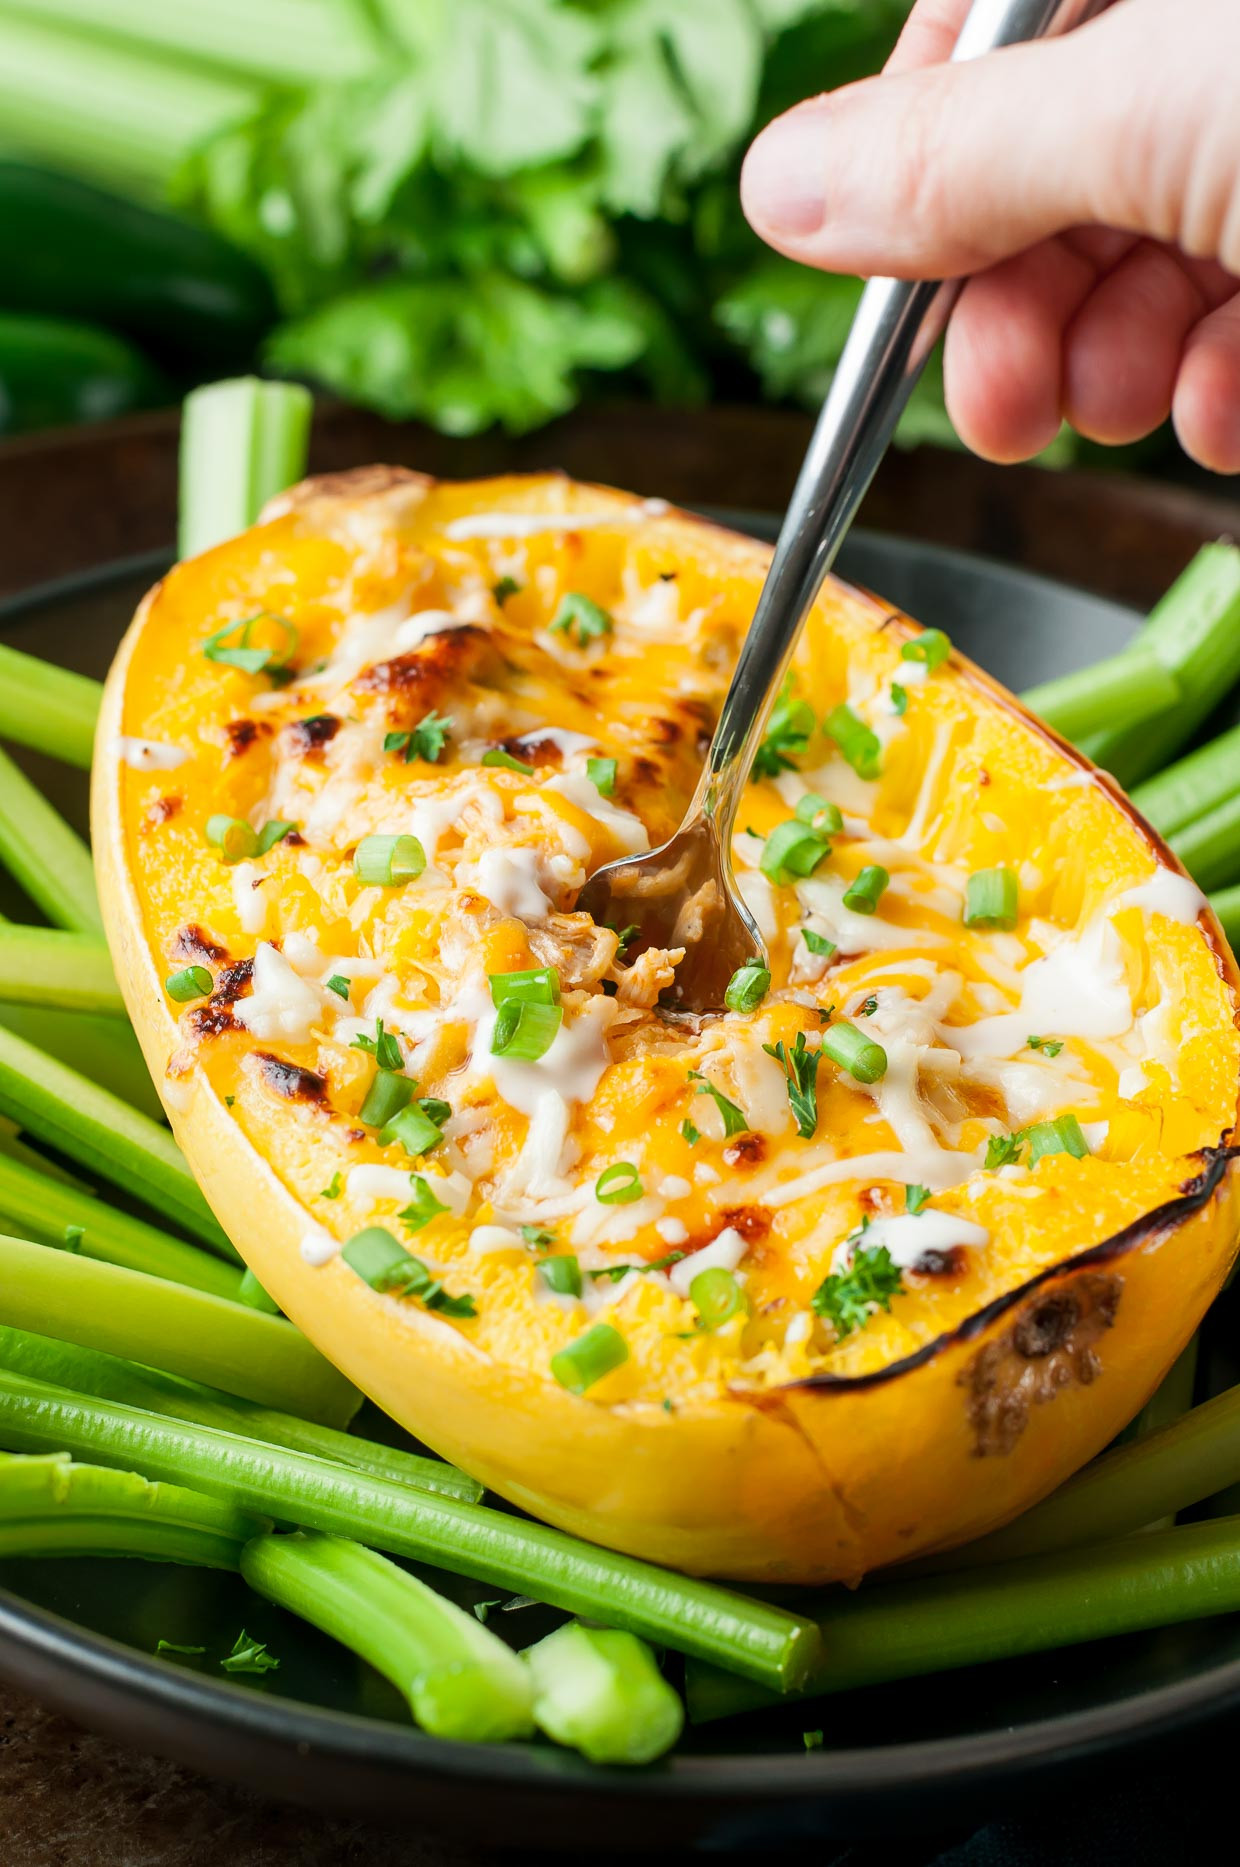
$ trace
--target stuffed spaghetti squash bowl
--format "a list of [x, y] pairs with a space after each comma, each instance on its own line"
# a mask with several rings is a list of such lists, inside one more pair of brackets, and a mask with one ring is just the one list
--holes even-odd
[[1101, 1449], [1147, 1398], [1198, 1323], [1235, 1253], [1236, 971], [1205, 901], [1115, 788], [936, 636], [834, 582], [816, 605], [740, 815], [735, 868], [769, 950], [771, 978], [744, 978], [718, 1017], [676, 1011], [677, 948], [648, 951], [573, 911], [593, 868], [661, 841], [679, 822], [769, 557], [765, 547], [655, 503], [546, 475], [453, 485], [377, 468], [303, 484], [246, 534], [174, 569], [144, 600], [110, 674], [94, 772], [95, 845], [108, 932], [127, 1003], [179, 1141], [223, 1224], [272, 1298], [348, 1376], [424, 1441], [533, 1513], [590, 1538], [691, 1571], [764, 1582], [842, 1579], [998, 1527]]

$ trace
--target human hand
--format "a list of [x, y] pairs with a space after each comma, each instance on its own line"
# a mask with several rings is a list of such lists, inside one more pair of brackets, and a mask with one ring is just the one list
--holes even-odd
[[1027, 458], [1051, 442], [1064, 418], [1088, 438], [1112, 444], [1134, 441], [1171, 416], [1185, 451], [1216, 472], [1240, 473], [1240, 116], [1231, 75], [1240, 67], [1240, 7], [1232, 0], [1128, 0], [1062, 38], [1011, 48], [957, 66], [946, 63], [969, 0], [919, 0], [884, 75], [802, 103], [762, 131], [747, 155], [742, 178], [742, 205], [756, 232], [785, 255], [827, 271], [920, 278], [970, 276], [949, 325], [945, 356], [947, 404], [959, 435], [978, 453], [1000, 462]]

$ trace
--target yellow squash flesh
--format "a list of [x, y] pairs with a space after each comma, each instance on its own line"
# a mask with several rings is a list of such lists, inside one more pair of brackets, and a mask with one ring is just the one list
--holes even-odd
[[[93, 809], [101, 899], [122, 990], [175, 1132], [224, 1227], [279, 1305], [350, 1378], [429, 1445], [541, 1518], [686, 1570], [752, 1580], [840, 1579], [998, 1527], [1106, 1445], [1159, 1383], [1225, 1277], [1236, 1246], [1237, 972], [1216, 923], [1164, 847], [1108, 782], [959, 656], [931, 670], [901, 653], [917, 629], [866, 595], [829, 584], [798, 650], [785, 768], [754, 781], [741, 812], [737, 867], [770, 949], [773, 988], [758, 1008], [700, 1022], [661, 1013], [676, 954], [629, 957], [572, 911], [584, 875], [678, 822], [770, 555], [765, 547], [651, 502], [549, 476], [450, 485], [379, 468], [298, 487], [251, 532], [175, 569], [144, 601], [110, 674], [96, 758]], [[376, 1064], [356, 1043], [382, 1017], [422, 1095], [451, 1104], [444, 1144], [416, 1160], [357, 1119]], [[546, 1059], [499, 1068], [490, 1057], [488, 975], [552, 964], [559, 972], [565, 1023]], [[817, 1132], [799, 1133], [775, 1049], [843, 1017], [885, 1047], [887, 1075], [866, 1086], [825, 1058], [817, 1066]], [[462, 1317], [369, 1287], [335, 1248], [370, 1225], [382, 1225], [477, 1314]], [[773, 883], [758, 866], [769, 837], [808, 790], [843, 810], [831, 852], [804, 880]], [[867, 1248], [863, 1224], [901, 1261], [901, 1290], [848, 1329], [813, 1294]], [[361, 837], [416, 833], [430, 865], [405, 887], [365, 886], [352, 867]], [[553, 1378], [551, 1359], [599, 1323], [619, 1332], [627, 1359], [578, 1395]], [[703, 1248], [736, 1272], [744, 1301], [717, 1329], [704, 1328], [679, 1265]], [[963, 925], [967, 876], [998, 867], [1018, 877], [1019, 923], [1010, 932]], [[1091, 1151], [985, 1165], [1003, 1135], [1076, 1114]], [[205, 835], [212, 815], [298, 826], [263, 854], [229, 865]], [[860, 777], [819, 723], [845, 702], [872, 736], [878, 778]], [[278, 678], [203, 655], [205, 640], [254, 616], [222, 644], [267, 647]], [[846, 884], [873, 864], [891, 876], [874, 916], [843, 904]], [[568, 1251], [580, 1260], [584, 1297], [550, 1293], [538, 1263]], [[190, 963], [213, 973], [211, 999], [176, 1004], [164, 980]], [[639, 1198], [599, 1203], [597, 1176], [622, 1162], [637, 1171]], [[407, 1233], [413, 1174], [442, 1210]], [[747, 1128], [731, 1135], [706, 1083], [742, 1110]], [[448, 723], [444, 743], [406, 739], [430, 714]]]

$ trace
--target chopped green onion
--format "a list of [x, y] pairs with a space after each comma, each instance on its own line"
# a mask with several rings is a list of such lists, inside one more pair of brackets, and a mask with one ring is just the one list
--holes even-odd
[[268, 500], [304, 475], [313, 402], [310, 391], [300, 384], [245, 378], [210, 383], [189, 393], [183, 404], [180, 454], [179, 553], [182, 558], [195, 556], [252, 525]]
[[767, 730], [754, 756], [753, 771], [755, 776], [775, 778], [783, 771], [796, 769], [794, 754], [802, 754], [807, 748], [816, 723], [814, 712], [808, 702], [792, 697], [796, 676], [789, 674], [771, 712]]
[[372, 1079], [359, 1111], [359, 1120], [366, 1126], [385, 1129], [411, 1101], [415, 1086], [412, 1079], [394, 1070], [380, 1069]]
[[471, 1318], [477, 1313], [473, 1296], [451, 1296], [420, 1260], [413, 1256], [383, 1227], [371, 1226], [356, 1234], [342, 1248], [341, 1257], [372, 1289], [385, 1294], [417, 1297], [427, 1308], [455, 1318]]
[[908, 702], [908, 693], [906, 687], [893, 681], [889, 689], [891, 703], [894, 713], [898, 717], [903, 717], [906, 713]]
[[566, 592], [549, 627], [550, 633], [564, 633], [584, 650], [592, 640], [602, 639], [614, 631], [614, 621], [610, 614], [589, 596], [578, 592]]
[[963, 922], [966, 927], [1009, 931], [1016, 926], [1019, 916], [1018, 882], [1015, 872], [1005, 867], [971, 873], [967, 882]]
[[699, 1071], [691, 1070], [688, 1079], [699, 1083], [696, 1094], [709, 1096], [713, 1101], [723, 1121], [725, 1139], [749, 1131], [750, 1125], [745, 1111], [727, 1097]]
[[826, 1029], [822, 1038], [822, 1051], [833, 1061], [860, 1082], [868, 1084], [878, 1081], [885, 1075], [888, 1061], [885, 1050], [851, 1023], [838, 1019]]
[[845, 703], [833, 708], [824, 721], [824, 729], [835, 742], [842, 757], [863, 780], [876, 781], [881, 771], [881, 743], [872, 729]]
[[337, 1169], [333, 1174], [331, 1180], [327, 1186], [320, 1191], [318, 1197], [333, 1201], [341, 1197], [343, 1189], [343, 1181], [341, 1172]]
[[744, 1301], [740, 1286], [731, 1271], [719, 1266], [700, 1271], [692, 1280], [689, 1287], [690, 1300], [698, 1311], [702, 1330], [709, 1332], [718, 1329], [741, 1309]]
[[258, 834], [258, 855], [265, 855], [274, 847], [299, 828], [295, 822], [284, 820], [268, 820]]
[[831, 845], [827, 837], [797, 818], [792, 818], [776, 826], [766, 839], [759, 868], [775, 885], [789, 885], [797, 879], [810, 876], [830, 853]]
[[595, 1187], [596, 1198], [601, 1204], [629, 1204], [641, 1198], [644, 1192], [644, 1186], [636, 1166], [628, 1162], [617, 1162], [602, 1171], [596, 1180]]
[[618, 761], [614, 758], [589, 757], [586, 766], [587, 776], [602, 796], [609, 797], [613, 794], [617, 775]]
[[492, 1055], [517, 1061], [534, 1062], [546, 1055], [559, 1032], [563, 1019], [563, 1008], [559, 1005], [545, 1005], [510, 999], [501, 1006], [496, 1019], [490, 1048]]
[[548, 1288], [557, 1294], [575, 1297], [581, 1297], [583, 1285], [579, 1261], [577, 1256], [564, 1254], [545, 1258], [538, 1265], [539, 1274]]
[[178, 1002], [189, 1002], [207, 995], [212, 991], [214, 982], [211, 973], [204, 967], [195, 965], [184, 968], [172, 974], [165, 980], [165, 988], [172, 999]]
[[816, 793], [808, 792], [798, 800], [794, 813], [797, 820], [825, 835], [839, 834], [843, 828], [842, 814], [838, 806]]
[[519, 1228], [524, 1243], [528, 1246], [535, 1249], [547, 1249], [555, 1242], [555, 1234], [550, 1230], [535, 1224], [523, 1223]]
[[886, 1245], [869, 1248], [858, 1242], [854, 1247], [850, 1263], [846, 1271], [828, 1274], [811, 1298], [811, 1309], [829, 1322], [839, 1341], [864, 1325], [877, 1309], [890, 1310], [893, 1297], [903, 1291], [901, 1270], [894, 1262]]
[[425, 1097], [418, 1099], [418, 1106], [426, 1117], [441, 1128], [446, 1123], [452, 1112], [450, 1103], [440, 1098]]
[[829, 959], [837, 950], [836, 944], [825, 936], [807, 927], [802, 927], [801, 933], [807, 949], [813, 956]]
[[679, 1125], [679, 1133], [689, 1146], [694, 1146], [701, 1138], [700, 1130], [686, 1117]]
[[871, 864], [864, 866], [843, 895], [843, 905], [852, 912], [868, 915], [874, 914], [890, 880], [889, 872], [883, 866]]
[[204, 1655], [208, 1649], [204, 1646], [176, 1643], [160, 1638], [157, 1642], [155, 1650], [156, 1654], [170, 1653], [183, 1656], [197, 1656]]
[[519, 593], [523, 586], [510, 576], [504, 575], [492, 587], [492, 596], [497, 605], [502, 606], [509, 597]]
[[1091, 1150], [1075, 1114], [1064, 1114], [1054, 1120], [1033, 1125], [1026, 1131], [1030, 1147], [1030, 1166], [1036, 1165], [1041, 1158], [1065, 1152], [1077, 1159], [1090, 1155]]
[[442, 1127], [434, 1115], [447, 1105], [434, 1104], [429, 1107], [420, 1103], [407, 1105], [385, 1124], [379, 1135], [381, 1146], [399, 1142], [409, 1155], [418, 1157], [433, 1150], [443, 1139]]
[[904, 660], [925, 665], [929, 672], [934, 672], [950, 655], [952, 645], [950, 639], [944, 632], [937, 629], [928, 629], [902, 645], [901, 655]]
[[344, 1000], [349, 1001], [351, 990], [351, 982], [345, 975], [335, 974], [326, 980], [326, 988]]
[[364, 884], [391, 887], [406, 884], [421, 875], [426, 866], [426, 856], [421, 843], [412, 835], [375, 835], [364, 837], [356, 848], [354, 856], [354, 873]]
[[238, 1636], [230, 1653], [220, 1661], [221, 1669], [231, 1674], [264, 1674], [279, 1668], [281, 1662], [268, 1652], [265, 1643], [251, 1638], [243, 1628]]
[[502, 748], [496, 747], [487, 750], [482, 756], [481, 764], [486, 767], [507, 769], [528, 777], [534, 775], [535, 767], [531, 764], [524, 762]]
[[[229, 666], [250, 674], [267, 672], [274, 677], [286, 670], [298, 643], [298, 630], [285, 617], [263, 609], [248, 617], [230, 622], [214, 632], [199, 645], [205, 660]], [[256, 625], [269, 621], [282, 631], [284, 639], [282, 648], [249, 646]]]
[[551, 1357], [550, 1370], [554, 1378], [572, 1393], [580, 1395], [627, 1360], [630, 1353], [624, 1337], [611, 1325], [599, 1322], [568, 1346]]
[[905, 1186], [905, 1199], [906, 1211], [910, 1214], [916, 1216], [923, 1211], [931, 1197], [931, 1190], [926, 1186], [918, 1184], [910, 1184]]
[[731, 1011], [746, 1012], [756, 1009], [771, 987], [771, 974], [769, 968], [759, 961], [750, 961], [734, 972], [725, 993], [725, 1007]]
[[397, 1215], [407, 1233], [413, 1234], [421, 1230], [436, 1217], [451, 1209], [438, 1199], [424, 1176], [413, 1174], [411, 1178], [412, 1199]]
[[252, 1270], [247, 1268], [242, 1278], [238, 1295], [241, 1302], [252, 1308], [271, 1315], [280, 1315], [280, 1307], [264, 1288]]
[[571, 1621], [524, 1651], [534, 1688], [534, 1717], [538, 1727], [555, 1741], [580, 1750], [592, 1763], [638, 1765], [652, 1762], [672, 1747], [683, 1728], [683, 1711], [679, 1697], [661, 1675], [652, 1649], [630, 1633]]
[[259, 836], [248, 822], [217, 813], [208, 818], [206, 825], [206, 837], [209, 844], [220, 849], [225, 862], [233, 864], [241, 860], [255, 857], [259, 851]]
[[507, 972], [488, 975], [493, 1003], [498, 1010], [511, 1000], [544, 1006], [558, 1005], [560, 997], [560, 983], [558, 970], [552, 966], [528, 970]]
[[[797, 1123], [798, 1134], [803, 1138], [810, 1138], [815, 1133], [818, 1119], [816, 1079], [822, 1052], [808, 1047], [804, 1031], [798, 1031], [791, 1052], [782, 1038], [774, 1045], [763, 1044], [763, 1050], [779, 1063], [785, 1074], [789, 1103]], [[880, 1051], [884, 1070], [886, 1065], [885, 1055]]]
[[1052, 1059], [1060, 1054], [1064, 1046], [1063, 1040], [1053, 1040], [1042, 1036], [1030, 1035], [1026, 1041], [1027, 1047]]

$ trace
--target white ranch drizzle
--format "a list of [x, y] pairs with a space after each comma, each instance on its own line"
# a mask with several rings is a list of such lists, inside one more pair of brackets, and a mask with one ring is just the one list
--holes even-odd
[[443, 529], [445, 537], [455, 543], [475, 539], [499, 539], [528, 537], [551, 531], [575, 531], [603, 526], [623, 525], [666, 514], [669, 508], [665, 500], [648, 498], [635, 507], [620, 508], [614, 511], [591, 511], [547, 513], [493, 511], [466, 515], [448, 522]]
[[855, 1234], [837, 1247], [832, 1259], [832, 1270], [840, 1270], [850, 1262], [858, 1245], [867, 1250], [885, 1247], [896, 1265], [903, 1269], [913, 1267], [926, 1251], [948, 1251], [957, 1245], [980, 1249], [990, 1242], [990, 1233], [984, 1228], [953, 1213], [924, 1208], [918, 1215], [909, 1213], [873, 1218], [862, 1234]]

